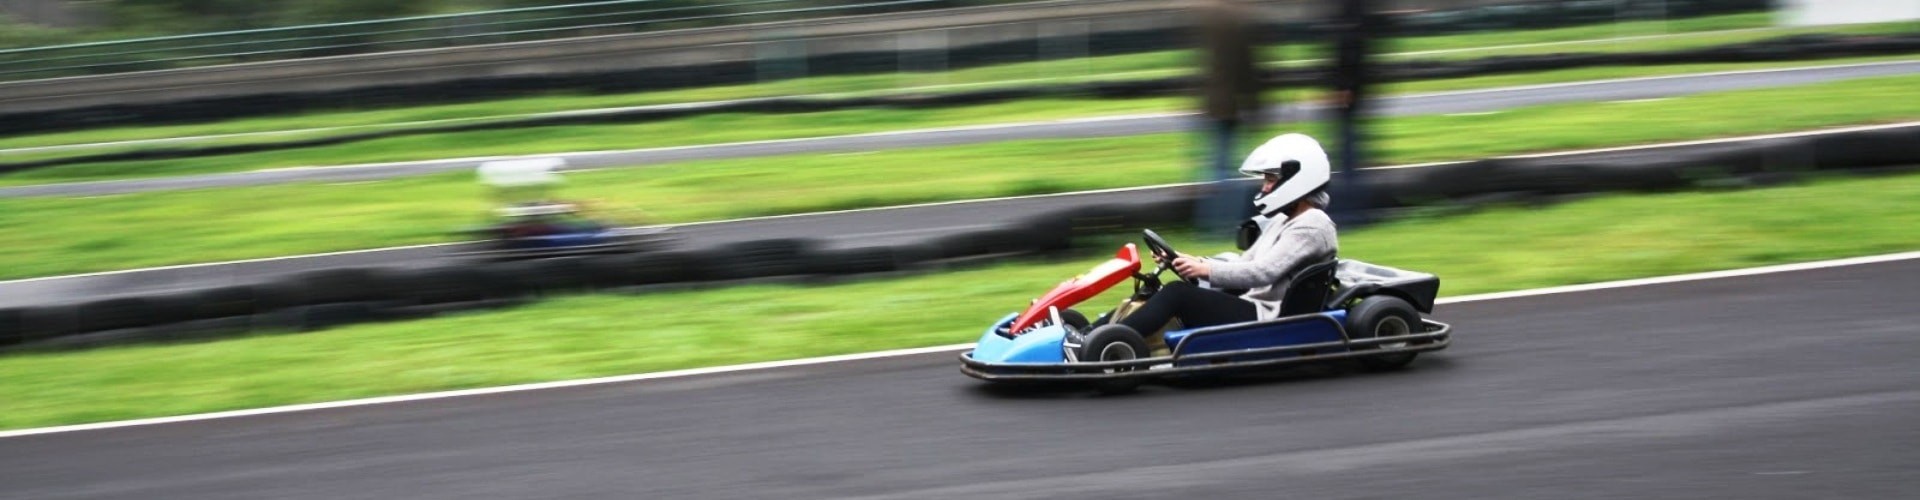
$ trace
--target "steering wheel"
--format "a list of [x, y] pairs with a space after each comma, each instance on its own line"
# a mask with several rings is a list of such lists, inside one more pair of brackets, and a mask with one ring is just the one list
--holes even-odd
[[[1166, 240], [1150, 229], [1144, 229], [1143, 236], [1146, 244], [1153, 255], [1162, 257], [1160, 265], [1153, 274], [1157, 275], [1172, 267], [1172, 261], [1180, 256]], [[1199, 280], [1190, 277], [1180, 276], [1184, 280], [1195, 285], [1199, 284]]]

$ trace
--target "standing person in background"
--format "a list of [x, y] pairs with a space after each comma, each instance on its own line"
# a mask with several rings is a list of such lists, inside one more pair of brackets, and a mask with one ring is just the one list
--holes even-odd
[[1237, 137], [1259, 120], [1261, 86], [1252, 30], [1259, 19], [1256, 11], [1233, 0], [1198, 0], [1197, 15], [1198, 38], [1202, 46], [1204, 77], [1201, 83], [1208, 163], [1201, 180], [1207, 181], [1196, 208], [1196, 227], [1214, 236], [1230, 235], [1245, 209], [1244, 196], [1226, 181], [1232, 178], [1237, 157]]
[[1338, 154], [1336, 165], [1340, 182], [1334, 183], [1334, 197], [1346, 201], [1331, 214], [1337, 222], [1351, 226], [1365, 223], [1365, 185], [1360, 168], [1364, 163], [1365, 140], [1364, 123], [1372, 76], [1369, 61], [1372, 39], [1385, 29], [1381, 16], [1370, 13], [1368, 0], [1341, 0], [1331, 26], [1335, 37], [1332, 105], [1335, 113]]

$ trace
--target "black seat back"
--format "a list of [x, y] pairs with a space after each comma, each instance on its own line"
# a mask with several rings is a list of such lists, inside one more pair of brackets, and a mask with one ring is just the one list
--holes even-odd
[[1321, 312], [1338, 285], [1335, 275], [1338, 262], [1337, 258], [1324, 261], [1308, 265], [1293, 274], [1291, 281], [1282, 301], [1279, 313], [1281, 317]]

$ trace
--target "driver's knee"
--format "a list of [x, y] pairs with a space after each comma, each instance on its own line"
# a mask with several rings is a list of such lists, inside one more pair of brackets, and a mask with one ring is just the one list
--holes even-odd
[[1175, 297], [1184, 297], [1189, 295], [1199, 288], [1195, 285], [1186, 281], [1178, 281], [1161, 286], [1160, 290], [1155, 293], [1155, 299], [1163, 296], [1170, 297], [1165, 300], [1176, 300]]

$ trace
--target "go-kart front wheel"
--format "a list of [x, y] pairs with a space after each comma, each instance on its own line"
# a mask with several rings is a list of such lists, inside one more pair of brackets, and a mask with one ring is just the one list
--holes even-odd
[[1060, 311], [1061, 320], [1074, 331], [1079, 332], [1085, 332], [1089, 330], [1091, 324], [1084, 314], [1072, 309], [1065, 309]]
[[[1121, 324], [1107, 324], [1094, 329], [1086, 335], [1075, 353], [1075, 358], [1082, 362], [1102, 362], [1129, 361], [1149, 356], [1151, 352], [1143, 336], [1131, 328]], [[1130, 392], [1138, 388], [1141, 383], [1140, 379], [1131, 377], [1097, 382], [1093, 388], [1104, 394], [1118, 394]], [[1131, 369], [1108, 369], [1108, 373], [1123, 372]]]

